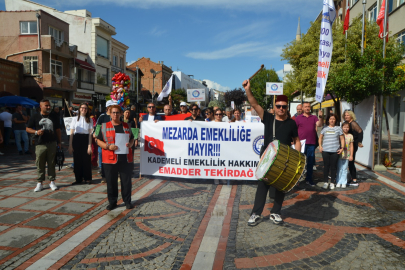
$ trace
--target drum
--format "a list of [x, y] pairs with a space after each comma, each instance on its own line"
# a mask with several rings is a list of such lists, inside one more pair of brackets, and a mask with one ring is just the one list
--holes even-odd
[[262, 156], [258, 164], [255, 175], [258, 180], [264, 181], [278, 190], [287, 193], [299, 182], [305, 180], [306, 164], [306, 156], [300, 152], [284, 144], [277, 140], [275, 140], [269, 144]]

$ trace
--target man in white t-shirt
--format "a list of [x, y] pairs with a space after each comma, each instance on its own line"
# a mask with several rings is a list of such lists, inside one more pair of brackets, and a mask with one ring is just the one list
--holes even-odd
[[156, 107], [154, 103], [149, 103], [147, 104], [148, 114], [143, 116], [141, 115], [139, 119], [140, 124], [142, 121], [157, 122], [163, 120], [160, 115], [156, 115]]
[[12, 130], [12, 115], [9, 108], [5, 108], [5, 110], [1, 113], [0, 114], [0, 121], [3, 121], [4, 123], [4, 146], [8, 146], [10, 137]]

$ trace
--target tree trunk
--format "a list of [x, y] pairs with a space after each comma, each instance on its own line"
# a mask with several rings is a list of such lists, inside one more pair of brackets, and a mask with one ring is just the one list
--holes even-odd
[[388, 145], [389, 153], [389, 157], [388, 157], [390, 162], [392, 162], [391, 147], [391, 142], [390, 131], [389, 126], [387, 113], [384, 105], [383, 107], [383, 111], [385, 115], [386, 124], [388, 137]]

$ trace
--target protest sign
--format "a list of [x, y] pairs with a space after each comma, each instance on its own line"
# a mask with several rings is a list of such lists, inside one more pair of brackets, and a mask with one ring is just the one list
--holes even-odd
[[283, 95], [283, 83], [270, 82], [266, 82], [266, 95]]
[[205, 101], [205, 89], [187, 89], [187, 101], [190, 102]]
[[245, 180], [256, 180], [254, 173], [259, 161], [260, 149], [264, 142], [263, 123], [225, 123], [186, 121], [162, 122], [146, 122], [142, 124], [140, 148], [141, 152], [141, 174], [159, 176], [189, 178], [220, 179]]
[[65, 126], [65, 129], [68, 136], [70, 135], [71, 124], [73, 120], [76, 117], [66, 117], [64, 118], [63, 118]]

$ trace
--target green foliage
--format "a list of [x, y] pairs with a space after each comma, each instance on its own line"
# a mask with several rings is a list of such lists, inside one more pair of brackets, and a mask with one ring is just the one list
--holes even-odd
[[[325, 90], [334, 93], [337, 97], [342, 98], [348, 101], [357, 103], [369, 96], [383, 94], [388, 95], [402, 89], [404, 86], [403, 82], [404, 78], [400, 69], [396, 68], [400, 62], [402, 58], [403, 49], [396, 43], [395, 38], [391, 38], [386, 47], [386, 59], [383, 61], [382, 54], [383, 41], [378, 38], [379, 26], [374, 22], [366, 22], [366, 48], [362, 57], [360, 52], [361, 44], [362, 20], [359, 18], [355, 18], [348, 32], [347, 47], [347, 52], [345, 52], [345, 35], [342, 34], [343, 30], [343, 24], [333, 24], [333, 42], [334, 42], [332, 58], [328, 80]], [[296, 90], [302, 90], [308, 96], [314, 96], [316, 87], [320, 30], [321, 22], [317, 21], [312, 23], [310, 28], [306, 34], [304, 34], [301, 41], [293, 41], [284, 47], [282, 55], [283, 60], [287, 60], [294, 67], [294, 74], [288, 77], [289, 83], [284, 87], [285, 91], [293, 93]], [[385, 72], [384, 80], [385, 84], [384, 91], [382, 91], [383, 77], [383, 72]], [[386, 69], [382, 68], [385, 63]]]
[[251, 90], [255, 98], [259, 104], [262, 108], [267, 109], [272, 101], [272, 96], [267, 96], [266, 93], [266, 82], [281, 82], [275, 70], [273, 69], [263, 69], [250, 80], [251, 88]]
[[209, 102], [208, 107], [218, 107], [222, 109], [225, 108], [225, 104], [224, 103], [217, 100], [213, 100]]
[[182, 101], [187, 101], [187, 92], [184, 88], [180, 88], [178, 89], [172, 90], [170, 95], [171, 95], [173, 103], [173, 106], [178, 107], [179, 103]]
[[247, 100], [247, 97], [245, 91], [240, 88], [238, 89], [236, 88], [233, 90], [225, 92], [224, 96], [225, 100], [226, 106], [231, 106], [231, 101], [234, 101], [235, 106], [237, 107], [243, 104], [243, 102]]

